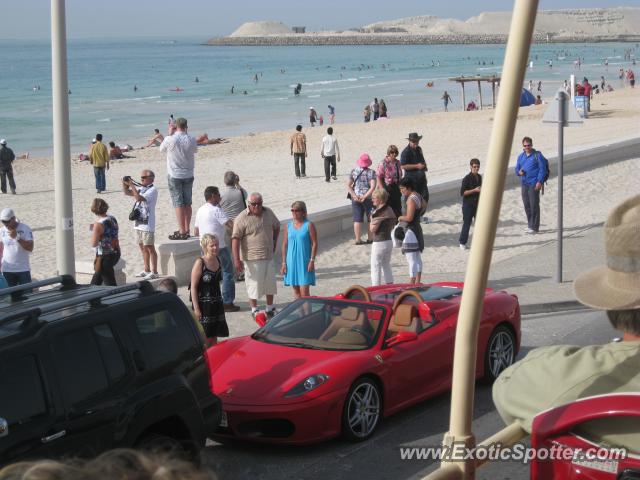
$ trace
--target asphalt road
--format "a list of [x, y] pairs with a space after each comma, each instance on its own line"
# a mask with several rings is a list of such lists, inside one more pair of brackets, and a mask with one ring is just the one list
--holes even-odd
[[[448, 427], [450, 400], [449, 393], [424, 402], [384, 420], [373, 437], [368, 441], [356, 444], [338, 439], [307, 447], [283, 447], [236, 442], [222, 444], [211, 441], [203, 453], [203, 464], [215, 472], [220, 480], [238, 479], [267, 480], [295, 479], [350, 480], [354, 478], [407, 480], [421, 478], [438, 466], [432, 462], [423, 460], [400, 460], [399, 447], [438, 445]], [[523, 337], [520, 358], [533, 348], [544, 345], [563, 344], [583, 345], [608, 342], [617, 335], [602, 312], [584, 311], [523, 317]], [[490, 387], [477, 384], [473, 428], [478, 440], [484, 439], [504, 426], [493, 406]], [[515, 463], [502, 463], [484, 466], [478, 473], [477, 479], [528, 479], [528, 467]]]

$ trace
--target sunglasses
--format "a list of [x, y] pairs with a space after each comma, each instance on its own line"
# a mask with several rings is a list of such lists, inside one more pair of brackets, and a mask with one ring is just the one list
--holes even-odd
[[1, 221], [4, 225], [8, 225], [11, 221], [12, 220], [3, 220]]
[[153, 178], [155, 178], [151, 175], [146, 175], [139, 177], [144, 180], [144, 179]]
[[533, 146], [530, 144], [523, 144], [523, 147], [526, 148], [530, 148]]
[[249, 205], [252, 206], [261, 206], [262, 204], [262, 202], [249, 202]]
[[291, 212], [303, 212], [303, 210], [301, 209], [291, 209]]

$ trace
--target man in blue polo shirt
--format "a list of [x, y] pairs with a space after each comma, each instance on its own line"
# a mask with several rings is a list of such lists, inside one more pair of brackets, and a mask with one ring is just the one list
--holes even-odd
[[541, 152], [534, 150], [531, 137], [524, 137], [522, 143], [524, 151], [518, 156], [515, 168], [515, 174], [521, 178], [521, 191], [524, 208], [527, 218], [528, 226], [526, 233], [531, 234], [535, 234], [539, 232], [540, 218], [540, 209], [539, 205], [540, 195], [540, 191], [547, 173], [547, 162]]

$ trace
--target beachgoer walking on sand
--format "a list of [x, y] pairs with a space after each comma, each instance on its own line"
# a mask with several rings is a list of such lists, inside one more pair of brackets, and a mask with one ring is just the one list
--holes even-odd
[[190, 226], [192, 214], [192, 190], [194, 179], [195, 156], [197, 145], [195, 138], [187, 133], [188, 126], [185, 118], [181, 117], [176, 120], [176, 132], [165, 137], [159, 148], [161, 152], [167, 152], [167, 164], [168, 186], [177, 221], [178, 229], [168, 236], [170, 240], [185, 240], [189, 238]]
[[540, 92], [542, 91], [542, 83], [543, 82], [539, 81], [537, 87], [537, 91]]
[[533, 84], [532, 80], [529, 80], [528, 87], [528, 89], [532, 94], [533, 90]]
[[290, 139], [290, 152], [294, 159], [294, 165], [296, 178], [306, 177], [306, 161], [305, 161], [307, 154], [306, 135], [302, 133], [302, 125], [296, 125], [296, 133], [293, 134]]
[[219, 238], [215, 235], [208, 233], [202, 236], [200, 243], [203, 252], [203, 256], [197, 259], [193, 266], [191, 274], [190, 294], [194, 315], [199, 321], [204, 331], [207, 347], [217, 344], [217, 337], [229, 337], [229, 331], [225, 316], [225, 312], [220, 287], [222, 272], [221, 262], [219, 256]]
[[155, 175], [153, 171], [146, 169], [141, 172], [140, 183], [135, 182], [129, 177], [122, 178], [122, 186], [124, 194], [128, 196], [132, 196], [135, 200], [135, 208], [138, 214], [134, 222], [134, 229], [136, 238], [143, 260], [144, 269], [135, 276], [147, 280], [158, 278], [157, 259], [157, 253], [155, 247], [155, 239], [156, 207], [158, 195], [158, 191], [154, 185]]
[[29, 283], [31, 282], [31, 277], [29, 259], [29, 255], [33, 252], [34, 244], [33, 234], [30, 228], [25, 224], [17, 220], [14, 211], [10, 208], [5, 208], [0, 214], [0, 219], [2, 226], [0, 229], [0, 267], [9, 287]]
[[388, 117], [387, 112], [387, 108], [386, 104], [383, 99], [380, 99], [379, 104], [379, 112], [380, 118], [386, 118]]
[[524, 151], [518, 156], [515, 168], [515, 174], [521, 178], [521, 194], [528, 225], [526, 233], [531, 234], [535, 234], [539, 232], [540, 218], [540, 192], [547, 174], [547, 167], [548, 163], [540, 152], [533, 148], [532, 139], [529, 137], [524, 137], [522, 143]]
[[373, 120], [376, 121], [379, 117], [379, 103], [377, 98], [374, 98], [373, 102], [371, 104], [371, 109], [373, 113]]
[[328, 105], [329, 117], [330, 126], [331, 125], [333, 125], [335, 120], [335, 107], [331, 105]]
[[234, 222], [232, 237], [232, 247], [234, 264], [238, 272], [245, 272], [245, 283], [250, 304], [254, 318], [258, 310], [257, 302], [262, 296], [266, 296], [266, 313], [268, 318], [275, 316], [275, 309], [273, 302], [277, 289], [273, 259], [278, 237], [280, 232], [280, 222], [271, 209], [263, 207], [263, 199], [260, 193], [255, 192], [249, 196], [247, 209], [240, 213]]
[[154, 129], [154, 134], [149, 140], [145, 148], [155, 146], [160, 146], [160, 145], [164, 139], [164, 136], [160, 133], [159, 129]]
[[364, 122], [366, 123], [370, 122], [371, 116], [371, 109], [370, 105], [366, 105], [363, 112], [364, 116]]
[[327, 130], [327, 135], [324, 136], [322, 140], [321, 151], [321, 156], [324, 160], [325, 181], [330, 183], [330, 175], [333, 180], [337, 180], [336, 161], [340, 162], [340, 154], [337, 140], [333, 135], [333, 128], [329, 127]]
[[310, 126], [313, 127], [314, 127], [316, 122], [318, 121], [317, 117], [317, 113], [314, 108], [315, 107], [310, 107], [309, 116]]
[[12, 149], [7, 146], [7, 141], [4, 139], [0, 139], [0, 189], [3, 194], [7, 194], [7, 180], [8, 178], [9, 187], [12, 194], [16, 195], [16, 187], [12, 165], [12, 164], [15, 159], [15, 155]]
[[471, 224], [476, 215], [482, 182], [482, 178], [479, 173], [480, 165], [480, 161], [476, 158], [470, 159], [470, 173], [465, 176], [462, 181], [460, 192], [462, 199], [462, 205], [463, 223], [459, 239], [459, 245], [461, 250], [467, 249], [468, 238]]
[[106, 146], [102, 142], [102, 134], [98, 133], [95, 138], [96, 142], [92, 144], [90, 152], [90, 162], [94, 168], [95, 183], [97, 194], [106, 191], [106, 177], [105, 170], [109, 170], [110, 163], [109, 154]]
[[310, 286], [314, 286], [316, 281], [315, 270], [315, 263], [318, 245], [315, 225], [307, 219], [307, 211], [306, 204], [301, 201], [295, 201], [291, 206], [292, 218], [284, 228], [282, 244], [282, 263], [280, 272], [284, 277], [284, 286], [292, 286], [295, 298], [310, 296]]
[[630, 69], [628, 69], [627, 74], [627, 80], [628, 80], [631, 87], [632, 88], [634, 88], [635, 82], [635, 76], [634, 72]]
[[92, 234], [91, 245], [95, 250], [96, 253], [94, 261], [94, 274], [91, 281], [91, 285], [96, 285], [117, 286], [114, 268], [121, 256], [118, 234], [119, 229], [117, 219], [113, 216], [107, 214], [109, 207], [106, 201], [100, 198], [96, 198], [92, 201], [91, 208], [91, 212], [95, 214], [97, 218], [95, 222], [92, 226]]
[[372, 242], [370, 229], [368, 229], [366, 242], [361, 241], [362, 229], [365, 215], [369, 221], [373, 205], [371, 197], [376, 185], [376, 172], [369, 168], [372, 162], [368, 154], [362, 153], [357, 162], [357, 167], [352, 170], [347, 181], [348, 198], [351, 198], [352, 208], [352, 212], [354, 227], [355, 245], [360, 245]]
[[447, 91], [444, 91], [444, 93], [442, 97], [441, 96], [442, 101], [443, 99], [445, 112], [448, 112], [448, 104], [453, 101]]
[[239, 306], [234, 305], [235, 295], [235, 275], [230, 248], [230, 244], [226, 243], [227, 232], [232, 231], [233, 225], [233, 221], [226, 214], [220, 205], [221, 197], [220, 193], [217, 187], [213, 186], [208, 186], [204, 191], [205, 203], [197, 211], [195, 218], [194, 234], [202, 239], [207, 234], [212, 234], [218, 238], [218, 255], [222, 268], [222, 295], [224, 306], [224, 311], [230, 311], [234, 312], [240, 310]]

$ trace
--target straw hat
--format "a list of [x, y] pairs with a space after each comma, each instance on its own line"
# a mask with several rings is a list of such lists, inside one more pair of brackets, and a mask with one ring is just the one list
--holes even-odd
[[358, 166], [364, 168], [369, 167], [372, 163], [372, 162], [369, 155], [365, 153], [362, 153], [357, 162]]
[[576, 296], [581, 303], [595, 308], [607, 310], [623, 310], [640, 308], [640, 195], [628, 199], [616, 207], [610, 214], [604, 226], [605, 238], [606, 265], [594, 269], [584, 273], [577, 277], [574, 282], [574, 289]]

